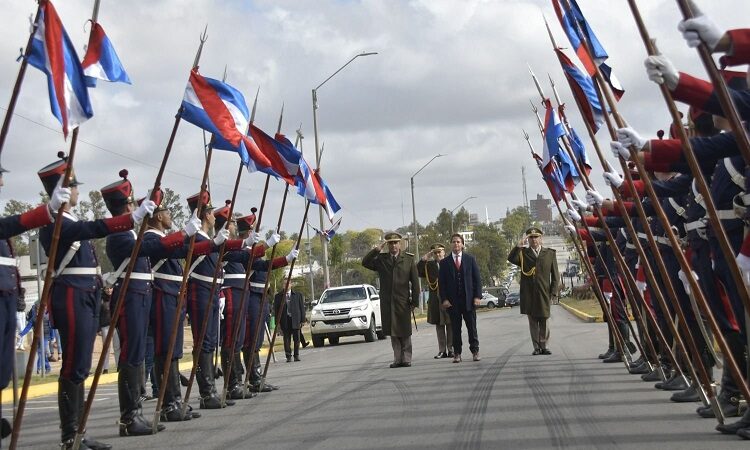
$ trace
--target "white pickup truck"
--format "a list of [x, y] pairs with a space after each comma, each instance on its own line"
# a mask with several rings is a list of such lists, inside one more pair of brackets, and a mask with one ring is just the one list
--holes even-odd
[[383, 335], [380, 308], [380, 298], [377, 290], [372, 285], [362, 284], [330, 288], [324, 291], [319, 300], [313, 307], [310, 320], [313, 347], [323, 347], [326, 337], [331, 345], [337, 345], [341, 336], [363, 335], [366, 342], [372, 342], [378, 339], [385, 339], [384, 333]]

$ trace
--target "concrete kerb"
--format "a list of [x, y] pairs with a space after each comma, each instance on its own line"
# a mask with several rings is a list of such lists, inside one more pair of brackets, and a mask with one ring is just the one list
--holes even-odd
[[592, 316], [569, 305], [568, 305], [562, 301], [558, 302], [562, 307], [575, 316], [581, 320], [581, 321], [589, 323], [599, 322], [603, 321], [598, 317]]

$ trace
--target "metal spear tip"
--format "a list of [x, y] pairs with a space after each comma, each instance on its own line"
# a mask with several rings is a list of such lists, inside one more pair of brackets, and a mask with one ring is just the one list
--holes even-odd
[[529, 136], [527, 132], [523, 129], [522, 128], [522, 132], [525, 139], [526, 140], [528, 141], [529, 140]]
[[536, 113], [538, 110], [536, 106], [532, 100], [529, 100], [532, 108], [532, 111]]

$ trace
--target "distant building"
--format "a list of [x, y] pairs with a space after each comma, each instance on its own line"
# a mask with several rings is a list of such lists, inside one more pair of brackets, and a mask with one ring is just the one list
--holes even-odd
[[530, 212], [532, 220], [542, 222], [551, 222], [552, 220], [551, 199], [545, 199], [541, 194], [537, 194], [536, 199], [529, 200], [530, 208]]

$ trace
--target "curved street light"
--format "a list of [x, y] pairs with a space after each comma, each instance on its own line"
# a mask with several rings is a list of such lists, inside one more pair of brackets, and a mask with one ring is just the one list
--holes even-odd
[[[321, 154], [319, 144], [317, 124], [317, 90], [357, 58], [365, 56], [377, 55], [377, 52], [363, 52], [354, 56], [317, 86], [312, 89], [313, 122], [314, 124], [314, 135], [316, 158], [316, 166], [319, 173], [320, 171], [320, 162]], [[330, 276], [328, 266], [328, 243], [325, 237], [321, 236], [323, 255], [322, 254], [325, 282], [325, 288], [330, 287]], [[322, 206], [319, 205], [319, 215], [320, 229], [324, 231], [323, 212]]]
[[454, 230], [453, 225], [454, 222], [453, 217], [453, 212], [460, 207], [469, 200], [478, 198], [475, 196], [470, 196], [465, 199], [454, 208], [450, 210], [451, 222], [451, 234], [454, 234]]
[[413, 225], [416, 245], [415, 250], [415, 254], [418, 258], [420, 257], [418, 235], [418, 229], [415, 208], [414, 181], [415, 176], [418, 174], [432, 162], [438, 158], [446, 155], [442, 154], [438, 154], [434, 156], [425, 164], [410, 177], [411, 191], [412, 202], [413, 216]]

